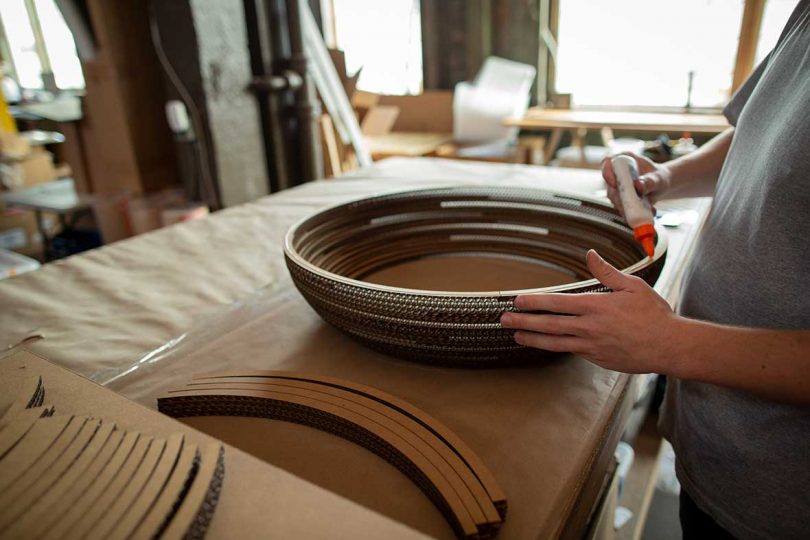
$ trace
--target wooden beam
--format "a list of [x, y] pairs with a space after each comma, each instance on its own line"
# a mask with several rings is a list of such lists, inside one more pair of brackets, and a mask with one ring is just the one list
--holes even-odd
[[484, 42], [484, 17], [490, 15], [484, 11], [485, 7], [481, 0], [468, 0], [465, 6], [465, 50], [466, 56], [465, 60], [466, 76], [467, 80], [473, 80], [485, 57], [483, 53], [485, 45]]
[[331, 118], [328, 114], [323, 114], [320, 119], [321, 137], [321, 141], [323, 146], [325, 175], [327, 178], [338, 176], [343, 173], [338, 144]]
[[[559, 24], [560, 2], [559, 0], [550, 0], [549, 29], [556, 42], [559, 38]], [[557, 93], [556, 88], [556, 60], [555, 56], [549, 55], [549, 60], [546, 83], [547, 92], [547, 96], [551, 97]]]
[[765, 0], [746, 0], [741, 25], [731, 92], [732, 94], [738, 89], [753, 70], [756, 56], [756, 52], [764, 10]]
[[547, 101], [549, 97], [548, 91], [549, 59], [550, 56], [548, 47], [543, 37], [544, 31], [550, 27], [550, 13], [551, 9], [549, 0], [539, 0], [538, 5], [538, 49], [537, 62], [536, 99], [538, 105], [543, 106]]
[[423, 67], [423, 87], [425, 90], [430, 89], [436, 89], [441, 87], [440, 78], [440, 67], [439, 38], [438, 34], [435, 30], [438, 24], [439, 10], [439, 6], [435, 0], [421, 0], [420, 8], [421, 16], [421, 29], [422, 45]]
[[35, 40], [35, 48], [41, 64], [41, 73], [52, 73], [52, 68], [49, 55], [45, 45], [45, 41], [38, 14], [35, 6], [33, 0], [25, 0], [25, 5], [29, 18], [30, 24]]

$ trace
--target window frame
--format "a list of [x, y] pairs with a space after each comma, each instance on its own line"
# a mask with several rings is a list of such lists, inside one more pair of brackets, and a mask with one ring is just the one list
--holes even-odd
[[[25, 5], [35, 42], [35, 49], [41, 65], [41, 76], [47, 73], [53, 74], [52, 62], [47, 50], [40, 21], [39, 12], [34, 0], [23, 0]], [[37, 91], [41, 90], [63, 92], [82, 93], [86, 89], [79, 87], [59, 88], [53, 80], [53, 88], [49, 88], [47, 77], [42, 77], [43, 88], [35, 88], [23, 87], [20, 83], [15, 59], [11, 53], [5, 30], [5, 21], [0, 20], [0, 52], [2, 56], [2, 61], [9, 65], [8, 75], [15, 80], [21, 89]]]
[[[744, 0], [743, 13], [740, 27], [737, 51], [735, 55], [734, 69], [732, 77], [732, 84], [729, 98], [734, 94], [754, 69], [754, 65], [761, 26], [764, 14], [766, 0]], [[580, 106], [575, 108], [581, 110], [590, 110], [686, 113], [719, 113], [723, 107], [691, 107], [687, 109], [685, 106], [603, 106]], [[550, 0], [549, 30], [556, 41], [558, 39], [560, 0]], [[548, 69], [546, 75], [546, 96], [556, 95], [556, 60], [549, 55]]]
[[[755, 67], [757, 48], [767, 0], [743, 0], [743, 14], [740, 25], [739, 36], [729, 97], [743, 84]], [[542, 44], [542, 39], [538, 57], [538, 98], [556, 96], [556, 60]], [[695, 113], [719, 113], [723, 107], [697, 107], [693, 106], [688, 109], [684, 106], [648, 106], [602, 105], [600, 106], [578, 106], [577, 109], [588, 110]], [[559, 28], [560, 0], [536, 0], [541, 10], [548, 10], [548, 29], [555, 42], [559, 39]], [[332, 0], [321, 0], [322, 12], [328, 13], [325, 33], [334, 46], [335, 33], [334, 6]], [[423, 63], [423, 71], [430, 67]], [[426, 75], [422, 76], [426, 80]]]

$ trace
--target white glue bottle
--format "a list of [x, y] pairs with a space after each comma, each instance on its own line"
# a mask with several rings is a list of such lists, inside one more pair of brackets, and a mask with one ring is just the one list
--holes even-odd
[[635, 238], [642, 246], [647, 256], [653, 257], [655, 249], [655, 243], [654, 212], [648, 199], [638, 195], [634, 183], [638, 178], [638, 169], [634, 159], [624, 154], [611, 158], [611, 163], [615, 176], [619, 195], [624, 211], [625, 220], [633, 230]]

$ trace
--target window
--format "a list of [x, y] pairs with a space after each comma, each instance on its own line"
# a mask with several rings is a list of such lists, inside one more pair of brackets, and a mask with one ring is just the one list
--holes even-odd
[[780, 34], [793, 10], [796, 6], [796, 0], [767, 0], [764, 10], [763, 18], [756, 51], [756, 64], [759, 64], [775, 46]]
[[619, 0], [612, 2], [594, 2], [586, 0], [559, 0], [558, 48], [556, 62], [556, 92], [572, 94], [572, 102], [577, 106], [621, 106], [684, 107], [689, 97], [689, 79], [692, 72], [691, 105], [695, 107], [718, 107], [727, 101], [731, 87], [744, 4], [743, 0], [684, 0], [674, 3], [650, 2], [646, 0]]
[[51, 76], [57, 89], [84, 89], [84, 81], [72, 34], [67, 26], [61, 13], [53, 0], [0, 0], [0, 17], [6, 42], [5, 50], [10, 52], [11, 67], [10, 71], [22, 88], [31, 89], [43, 89], [46, 85], [42, 75]]
[[335, 45], [345, 53], [347, 71], [351, 74], [362, 68], [357, 87], [361, 90], [385, 94], [416, 94], [422, 91], [422, 58], [420, 4], [419, 0], [331, 0]]

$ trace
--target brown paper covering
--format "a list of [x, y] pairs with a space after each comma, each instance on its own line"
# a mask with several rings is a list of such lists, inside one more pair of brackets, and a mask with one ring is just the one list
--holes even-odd
[[[492, 469], [510, 499], [509, 517], [499, 538], [555, 537], [587, 517], [587, 509], [596, 499], [606, 470], [601, 460], [612, 455], [607, 434], [622, 417], [616, 413], [627, 398], [628, 377], [598, 368], [581, 358], [569, 357], [531, 368], [471, 372], [411, 366], [365, 349], [325, 324], [294, 289], [283, 263], [282, 242], [287, 228], [301, 218], [327, 206], [379, 193], [455, 185], [509, 185], [593, 194], [605, 187], [598, 172], [422, 159], [389, 159], [345, 179], [315, 182], [193, 222], [179, 225], [90, 252], [0, 283], [0, 346], [6, 347], [35, 334], [45, 338], [28, 343], [29, 348], [150, 407], [167, 389], [184, 384], [192, 373], [230, 369], [282, 369], [347, 379], [397, 395], [432, 415], [458, 434]], [[388, 464], [347, 442], [305, 427], [248, 419], [198, 419], [186, 421], [231, 439], [248, 428], [257, 434], [242, 447], [304, 478], [434, 536], [447, 537], [451, 532], [424, 496]], [[655, 289], [673, 300], [685, 256], [695, 237], [696, 227], [686, 224], [670, 231], [668, 259]], [[673, 201], [673, 207], [706, 211], [706, 202]], [[324, 451], [340, 462], [344, 476], [322, 463]], [[296, 490], [290, 505], [301, 505], [305, 490]], [[356, 470], [374, 471], [373, 478], [357, 479]], [[574, 517], [579, 504], [586, 508], [585, 517]], [[392, 488], [400, 495], [396, 498], [383, 497]], [[310, 519], [322, 523], [323, 512]], [[412, 515], [422, 516], [418, 522], [407, 520]], [[244, 507], [244, 517], [256, 507]], [[266, 439], [285, 442], [271, 446]]]

